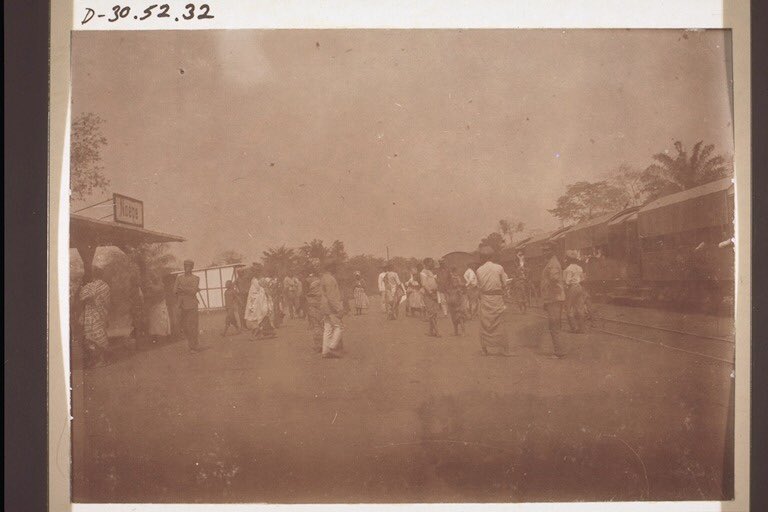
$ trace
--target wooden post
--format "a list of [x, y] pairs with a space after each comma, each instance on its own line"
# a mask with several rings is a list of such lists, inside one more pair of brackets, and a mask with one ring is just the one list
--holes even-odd
[[80, 256], [83, 263], [84, 269], [84, 273], [83, 277], [82, 284], [89, 282], [92, 276], [93, 261], [95, 254], [96, 247], [88, 245], [83, 245], [81, 246], [77, 246], [77, 250]]

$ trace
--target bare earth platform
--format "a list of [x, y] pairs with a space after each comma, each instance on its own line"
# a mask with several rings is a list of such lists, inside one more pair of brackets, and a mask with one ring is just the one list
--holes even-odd
[[[388, 322], [375, 304], [364, 316], [346, 318], [345, 359], [321, 360], [312, 350], [305, 320], [288, 320], [276, 339], [251, 342], [246, 334], [221, 338], [222, 319], [214, 315], [201, 321], [201, 339], [210, 349], [190, 355], [184, 342], [174, 342], [129, 355], [106, 367], [73, 371], [73, 499], [78, 502], [125, 501], [160, 502], [468, 502], [721, 499], [728, 493], [724, 488], [725, 445], [733, 365], [594, 331], [581, 335], [566, 333], [574, 352], [565, 360], [547, 359], [551, 349], [545, 323], [535, 310], [525, 315], [508, 312], [507, 329], [518, 348], [518, 357], [481, 357], [477, 337], [478, 321], [469, 322], [466, 337], [452, 337], [448, 319], [441, 319], [442, 339], [427, 338], [425, 322], [411, 317]], [[682, 346], [704, 352], [699, 340], [681, 340]]]

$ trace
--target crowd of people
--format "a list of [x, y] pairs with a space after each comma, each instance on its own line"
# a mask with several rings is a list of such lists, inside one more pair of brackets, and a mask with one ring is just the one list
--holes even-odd
[[[505, 315], [511, 303], [524, 314], [530, 302], [532, 286], [522, 257], [510, 277], [496, 259], [496, 254], [489, 245], [479, 247], [480, 264], [469, 263], [462, 269], [437, 263], [433, 258], [427, 258], [410, 270], [408, 279], [403, 282], [390, 263], [384, 265], [377, 279], [382, 311], [390, 321], [398, 320], [403, 309], [406, 316], [422, 319], [427, 323], [427, 336], [441, 337], [438, 320], [441, 316], [450, 318], [454, 336], [465, 335], [467, 320], [479, 319], [479, 341], [482, 354], [514, 355], [506, 329]], [[361, 273], [357, 270], [349, 290], [343, 290], [337, 278], [339, 262], [332, 258], [310, 260], [309, 270], [300, 276], [292, 272], [280, 277], [263, 275], [259, 265], [239, 270], [234, 280], [226, 282], [224, 294], [225, 319], [222, 336], [247, 330], [251, 340], [275, 337], [285, 318], [306, 320], [313, 348], [324, 358], [339, 358], [343, 356], [344, 317], [348, 314], [363, 315], [370, 308], [369, 294]], [[587, 296], [582, 284], [585, 276], [576, 253], [566, 252], [564, 269], [551, 244], [544, 248], [547, 261], [541, 273], [538, 293], [547, 316], [554, 352], [553, 357], [559, 359], [566, 357], [568, 350], [560, 334], [563, 310], [573, 332], [584, 333], [584, 319], [588, 317]], [[98, 365], [104, 361], [108, 343], [106, 328], [110, 291], [98, 268], [94, 268], [91, 280], [80, 289], [79, 298], [83, 307], [83, 325], [88, 357]], [[199, 277], [194, 274], [194, 262], [186, 259], [183, 272], [177, 276], [173, 285], [179, 330], [187, 341], [191, 353], [203, 350], [199, 342]]]

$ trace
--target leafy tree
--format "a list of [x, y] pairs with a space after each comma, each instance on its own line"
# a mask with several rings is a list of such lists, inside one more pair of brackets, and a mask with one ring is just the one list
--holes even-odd
[[562, 221], [581, 221], [624, 208], [628, 203], [628, 198], [625, 190], [604, 180], [597, 182], [580, 181], [566, 186], [566, 193], [557, 200], [555, 209], [547, 210]]
[[385, 259], [371, 255], [363, 254], [350, 257], [347, 262], [346, 267], [353, 272], [356, 271], [360, 272], [368, 293], [376, 293], [378, 289], [378, 277], [382, 267], [385, 263]]
[[703, 141], [698, 141], [693, 147], [689, 156], [681, 141], [674, 141], [674, 147], [677, 154], [673, 157], [664, 152], [653, 155], [655, 162], [645, 169], [641, 177], [643, 190], [651, 199], [681, 191], [725, 177], [732, 173], [725, 158], [719, 155], [713, 155], [715, 145], [711, 144], [704, 145]]
[[626, 164], [622, 164], [608, 173], [607, 179], [608, 183], [624, 190], [627, 198], [627, 202], [626, 207], [642, 205], [647, 199], [648, 195], [644, 189], [643, 182], [643, 172], [633, 168]]
[[245, 257], [240, 253], [234, 250], [226, 250], [221, 252], [216, 256], [214, 258], [211, 264], [211, 266], [225, 265], [230, 264], [242, 263]]
[[498, 232], [493, 232], [481, 240], [480, 245], [487, 245], [493, 248], [497, 253], [506, 247], [506, 242], [503, 236]]
[[101, 149], [107, 144], [107, 140], [103, 135], [101, 129], [104, 122], [100, 117], [92, 113], [86, 113], [77, 117], [73, 122], [71, 128], [70, 161], [70, 201], [77, 201], [85, 199], [95, 191], [106, 191], [109, 181], [104, 175], [103, 168], [99, 164], [101, 160]]
[[416, 267], [421, 262], [415, 258], [408, 258], [400, 256], [392, 256], [388, 263], [392, 266], [393, 270], [398, 274], [404, 283], [409, 278], [411, 270]]
[[294, 249], [288, 248], [284, 245], [277, 248], [269, 248], [263, 252], [262, 260], [263, 262], [265, 272], [272, 275], [284, 275], [291, 271], [294, 265], [296, 257]]
[[501, 219], [498, 223], [498, 230], [503, 236], [507, 237], [508, 242], [510, 246], [513, 245], [515, 235], [524, 231], [526, 225], [522, 222], [515, 222], [508, 219]]
[[329, 252], [330, 256], [334, 257], [339, 263], [343, 263], [347, 260], [348, 256], [345, 250], [344, 243], [339, 240], [335, 240], [332, 244]]

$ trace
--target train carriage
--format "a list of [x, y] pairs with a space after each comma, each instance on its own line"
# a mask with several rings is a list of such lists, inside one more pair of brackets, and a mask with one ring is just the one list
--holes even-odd
[[592, 294], [599, 295], [619, 296], [625, 294], [629, 287], [638, 287], [639, 271], [639, 256], [637, 250], [636, 215], [638, 208], [633, 207], [616, 212], [611, 212], [576, 224], [564, 234], [564, 250], [577, 252], [587, 275], [586, 285]]
[[533, 236], [523, 243], [518, 245], [515, 252], [522, 251], [528, 278], [531, 282], [533, 294], [538, 297], [540, 276], [546, 262], [543, 250], [544, 245], [550, 242], [552, 238], [557, 236], [567, 231], [570, 227], [563, 227], [556, 230]]
[[469, 265], [476, 266], [480, 260], [479, 259], [476, 254], [462, 251], [454, 251], [443, 256], [440, 260], [441, 265], [444, 265], [448, 268], [455, 268], [462, 276], [468, 264]]
[[[552, 231], [535, 235], [502, 252], [500, 262], [511, 276], [518, 264], [518, 253], [522, 253], [534, 296], [538, 294], [540, 275], [546, 263], [542, 247], [547, 243], [554, 243], [556, 253], [562, 261], [567, 250], [578, 252], [587, 277], [586, 286], [592, 295], [614, 301], [666, 303], [714, 310], [732, 303], [734, 288], [734, 188], [731, 178], [725, 178], [657, 199], [641, 207], [637, 206], [606, 214]], [[444, 258], [458, 267], [475, 256], [470, 253], [454, 252]]]
[[734, 188], [731, 178], [726, 178], [660, 198], [642, 207], [638, 213], [638, 230], [643, 280], [653, 286], [656, 299], [716, 305], [733, 296], [734, 264], [734, 253], [732, 244], [728, 243], [733, 237], [734, 203]]

